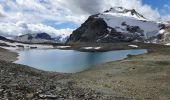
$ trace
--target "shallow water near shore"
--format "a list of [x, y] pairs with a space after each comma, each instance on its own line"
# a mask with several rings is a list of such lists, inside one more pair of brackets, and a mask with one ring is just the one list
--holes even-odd
[[83, 71], [88, 69], [92, 66], [93, 66], [105, 63], [112, 61], [115, 61], [120, 60], [125, 58], [129, 55], [138, 55], [142, 54], [147, 53], [147, 50], [145, 49], [127, 50], [122, 50], [103, 52], [83, 52], [72, 50], [68, 50], [50, 49], [45, 49], [47, 50], [41, 49], [31, 49], [29, 50], [24, 50], [18, 51], [19, 55], [18, 60], [14, 62], [14, 63], [26, 65], [42, 70], [49, 71], [65, 73], [74, 73]]

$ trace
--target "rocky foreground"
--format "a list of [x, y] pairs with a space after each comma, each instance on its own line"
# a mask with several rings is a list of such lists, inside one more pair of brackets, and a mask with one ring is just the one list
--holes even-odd
[[[50, 100], [52, 99], [57, 100], [55, 99], [63, 100], [67, 99], [68, 100], [76, 100], [89, 99], [93, 100], [98, 99], [105, 99], [114, 98], [116, 97], [109, 96], [105, 96], [100, 92], [98, 92], [89, 88], [83, 88], [77, 87], [75, 82], [70, 77], [70, 75], [66, 74], [62, 74], [56, 73], [46, 72], [31, 68], [27, 66], [15, 64], [8, 62], [12, 60], [11, 58], [9, 61], [9, 57], [10, 56], [13, 57], [13, 60], [16, 60], [16, 54], [8, 51], [4, 49], [0, 49], [0, 54], [3, 58], [1, 56], [0, 65], [0, 99], [3, 100], [29, 100], [46, 99]], [[4, 55], [6, 52], [8, 55]], [[8, 57], [6, 57], [4, 56], [8, 56]]]
[[102, 96], [100, 93], [93, 91], [90, 89], [79, 88], [75, 86], [76, 84], [74, 81], [70, 80], [68, 75], [62, 75], [53, 73], [49, 73], [36, 70], [37, 69], [26, 68], [26, 66], [17, 65], [15, 64], [11, 64], [6, 62], [0, 61], [1, 65], [0, 66], [1, 70], [0, 77], [1, 75], [0, 86], [0, 98], [5, 100], [7, 99], [16, 100], [21, 99], [19, 100], [28, 99], [58, 99], [60, 98], [61, 100], [66, 99], [89, 99], [102, 98]]
[[[124, 60], [112, 62], [100, 65], [95, 67], [91, 69], [80, 73], [72, 74], [64, 74], [49, 72], [41, 71], [27, 66], [14, 64], [10, 62], [16, 60], [17, 54], [8, 51], [4, 49], [0, 49], [0, 94], [0, 99], [5, 100], [9, 99], [10, 100], [40, 100], [44, 99], [49, 100], [170, 100], [170, 55], [169, 50], [170, 52], [170, 47], [157, 45], [151, 45], [137, 45], [142, 48], [148, 48], [149, 54], [142, 55], [138, 56], [129, 56], [129, 58]], [[113, 47], [114, 45], [109, 46]]]

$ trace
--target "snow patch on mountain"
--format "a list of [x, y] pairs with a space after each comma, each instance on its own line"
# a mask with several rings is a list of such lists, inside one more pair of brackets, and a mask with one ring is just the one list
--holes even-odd
[[153, 21], [146, 19], [143, 15], [139, 13], [134, 9], [128, 9], [121, 7], [115, 7], [95, 15], [90, 16], [79, 28], [75, 30], [68, 40], [67, 42], [73, 43], [76, 42], [102, 42], [106, 43], [111, 42], [139, 42], [154, 43], [158, 43], [161, 36], [160, 34], [163, 33], [163, 30], [165, 27], [164, 23], [160, 22]]
[[3, 43], [9, 46], [0, 46], [2, 48], [8, 49], [11, 50], [16, 50], [21, 48], [25, 49], [36, 48], [42, 49], [49, 48], [47, 49], [54, 48], [52, 45], [48, 45], [42, 44], [44, 45], [38, 44], [28, 44], [16, 42], [12, 42], [0, 40], [0, 43]]
[[116, 29], [117, 32], [125, 33], [129, 33], [130, 32], [126, 29], [128, 28], [127, 26], [131, 27], [131, 26], [135, 27], [133, 26], [139, 27], [141, 31], [137, 33], [143, 34], [144, 39], [147, 39], [151, 37], [156, 36], [159, 34], [160, 28], [160, 24], [157, 22], [147, 20], [144, 16], [136, 12], [134, 9], [130, 10], [120, 7], [116, 8], [111, 8], [111, 9], [104, 12], [100, 14], [95, 18], [103, 18], [105, 22], [106, 22], [108, 26], [113, 28]]
[[66, 34], [55, 36], [53, 36], [53, 37], [46, 33], [39, 33], [35, 34], [27, 34], [15, 37], [14, 40], [16, 41], [30, 43], [63, 43], [67, 40], [68, 36]]

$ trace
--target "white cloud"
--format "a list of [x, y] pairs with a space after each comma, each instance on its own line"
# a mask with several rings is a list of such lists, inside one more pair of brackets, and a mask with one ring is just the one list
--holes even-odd
[[83, 14], [84, 15], [95, 14], [103, 11], [106, 10], [110, 9], [111, 7], [120, 6], [130, 9], [135, 9], [140, 13], [142, 14], [147, 18], [151, 20], [157, 20], [161, 17], [160, 16], [158, 11], [153, 9], [148, 5], [144, 5], [141, 0], [68, 0], [70, 1], [66, 0], [52, 0], [59, 5], [61, 5], [68, 9], [75, 15], [79, 15]]
[[27, 24], [23, 22], [19, 22], [15, 24], [13, 23], [5, 23], [1, 22], [0, 25], [0, 33], [4, 35], [8, 35], [10, 36], [17, 35], [28, 34], [45, 32], [50, 34], [50, 35], [54, 37], [58, 35], [64, 35], [69, 34], [67, 35], [72, 34], [70, 33], [74, 30], [72, 29], [68, 29], [70, 28], [56, 30], [56, 29], [50, 26], [48, 26], [41, 24]]
[[162, 17], [164, 21], [170, 21], [170, 14], [168, 15], [166, 15]]
[[66, 33], [70, 34], [73, 29], [56, 29], [43, 23], [45, 21], [50, 20], [54, 22], [54, 24], [59, 23], [68, 23], [66, 22], [73, 23], [79, 25], [85, 21], [89, 15], [98, 13], [108, 9], [111, 7], [118, 6], [122, 6], [131, 9], [136, 9], [139, 13], [143, 14], [146, 18], [154, 20], [157, 20], [160, 16], [158, 11], [153, 9], [148, 5], [143, 5], [141, 0], [0, 0], [0, 32], [4, 34], [17, 35], [24, 34], [30, 32], [34, 32], [32, 33], [39, 32], [46, 32], [52, 34], [62, 34]]
[[3, 7], [0, 5], [0, 18], [4, 17], [5, 16], [4, 13]]
[[161, 10], [162, 16], [163, 14], [162, 19], [166, 21], [170, 21], [170, 2], [169, 4], [165, 4], [163, 8]]
[[158, 11], [152, 9], [150, 6], [142, 4], [141, 0], [130, 0], [132, 1], [124, 0], [68, 0], [70, 1], [66, 0], [15, 0], [17, 2], [14, 2], [14, 0], [3, 0], [0, 3], [1, 6], [10, 8], [10, 11], [6, 12], [7, 17], [8, 16], [5, 21], [10, 21], [8, 20], [15, 22], [20, 21], [29, 22], [31, 21], [32, 23], [41, 22], [44, 20], [48, 19], [56, 21], [60, 21], [65, 22], [67, 21], [79, 24], [83, 22], [89, 15], [98, 13], [108, 9], [111, 7], [118, 6], [122, 6], [130, 9], [134, 8], [145, 16], [150, 19], [155, 19], [159, 17], [159, 15]]
[[148, 5], [144, 4], [146, 5], [143, 4], [141, 0], [109, 0], [104, 4], [108, 5], [104, 7], [107, 7], [107, 10], [110, 6], [114, 6], [112, 7], [116, 6], [120, 6], [124, 7], [128, 9], [134, 9], [138, 12], [145, 16], [147, 19], [154, 20], [158, 20], [160, 17], [160, 15], [158, 11], [154, 9], [153, 9]]

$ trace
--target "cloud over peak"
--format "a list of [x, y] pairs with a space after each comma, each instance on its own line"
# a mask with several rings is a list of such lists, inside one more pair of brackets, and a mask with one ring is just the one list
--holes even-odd
[[[148, 5], [144, 5], [141, 0], [0, 0], [0, 32], [4, 34], [16, 35], [23, 34], [30, 32], [35, 32], [44, 31], [50, 34], [55, 34], [57, 35], [65, 32], [65, 34], [70, 34], [73, 29], [72, 28], [68, 28], [60, 30], [55, 27], [56, 22], [57, 23], [71, 23], [79, 25], [86, 20], [88, 16], [94, 14], [105, 11], [111, 7], [120, 6], [130, 9], [136, 9], [139, 13], [143, 14], [146, 18], [153, 20], [157, 20], [160, 18], [160, 14], [157, 10], [153, 9]], [[43, 22], [48, 22], [48, 21], [52, 22], [53, 25], [51, 26]]]

